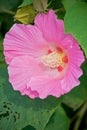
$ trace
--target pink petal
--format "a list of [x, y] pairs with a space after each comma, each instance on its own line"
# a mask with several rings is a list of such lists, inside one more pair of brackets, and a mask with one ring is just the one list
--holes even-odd
[[31, 89], [31, 90], [39, 92], [38, 93], [40, 98], [44, 99], [45, 98], [49, 95], [53, 95], [54, 96], [59, 97], [66, 92], [65, 91], [65, 90], [62, 89], [60, 80], [52, 78], [53, 77], [45, 76], [35, 76], [37, 77], [32, 77], [30, 81], [28, 82], [27, 87], [28, 85]]
[[61, 82], [62, 90], [63, 88], [66, 92], [67, 93], [68, 92], [73, 88], [79, 85], [80, 83], [80, 82], [77, 77], [76, 77], [70, 72], [68, 72], [64, 78], [63, 77], [63, 81], [62, 79]]
[[83, 73], [80, 67], [76, 66], [75, 64], [71, 63], [70, 66], [69, 70], [72, 74], [72, 75], [78, 79]]
[[74, 40], [72, 36], [73, 35], [67, 34], [65, 38], [61, 40], [61, 43], [60, 43], [63, 48], [66, 49], [71, 49], [72, 48], [74, 44]]
[[81, 65], [85, 60], [83, 52], [79, 49], [72, 48], [69, 52], [69, 56], [70, 62], [71, 63], [78, 66], [79, 68]]
[[31, 88], [27, 88], [27, 86], [24, 90], [20, 91], [22, 95], [26, 95], [33, 99], [39, 97], [39, 95], [36, 91], [32, 91]]
[[64, 39], [65, 34], [64, 36], [64, 24], [62, 20], [57, 20], [56, 16], [53, 10], [51, 10], [46, 14], [40, 14], [36, 16], [35, 20], [35, 24], [40, 30], [43, 34], [43, 35], [47, 40], [48, 41], [56, 43], [56, 42], [59, 43], [60, 43], [60, 41], [63, 37]]
[[71, 34], [67, 34], [65, 38], [62, 40], [61, 39], [61, 43], [60, 43], [63, 48], [67, 51], [69, 58], [69, 62], [74, 64], [78, 66], [78, 67], [83, 63], [85, 59], [84, 60], [84, 55], [80, 48], [79, 43], [75, 40]]
[[14, 58], [10, 64], [8, 68], [9, 76], [9, 81], [12, 83], [14, 90], [18, 90], [21, 91], [25, 89], [27, 84], [32, 76], [36, 76], [42, 74], [43, 74], [44, 71], [38, 63], [37, 65], [37, 61], [34, 61], [36, 60], [28, 56], [20, 56], [15, 58]]
[[35, 76], [37, 77], [32, 77], [30, 81], [28, 82], [27, 87], [30, 87], [32, 89], [30, 90], [37, 91], [39, 93], [39, 97], [43, 99], [47, 97], [52, 89], [54, 88], [52, 87], [56, 87], [55, 86], [54, 82], [51, 82], [52, 78], [51, 81], [48, 76]]
[[79, 85], [80, 83], [80, 81], [78, 79], [83, 73], [81, 69], [80, 68], [81, 64], [83, 63], [85, 59], [84, 60], [84, 55], [80, 48], [78, 43], [72, 36], [68, 35], [67, 36], [62, 42], [63, 47], [65, 47], [67, 51], [69, 60], [68, 67], [67, 71], [64, 77], [61, 82], [62, 88], [66, 90], [66, 92], [68, 92], [73, 88]]
[[80, 49], [78, 42], [75, 40], [71, 34], [66, 34], [66, 37], [65, 35], [64, 39], [61, 40], [60, 45], [65, 49], [69, 50], [73, 48], [74, 46], [76, 50], [77, 49]]
[[43, 38], [42, 34], [37, 27], [30, 25], [27, 26], [22, 24], [15, 24], [6, 35], [4, 41], [4, 52], [5, 58], [7, 63], [9, 64], [13, 58], [17, 56], [28, 55], [33, 57], [37, 57], [43, 54], [44, 52], [47, 48], [47, 43], [45, 39]]
[[51, 94], [52, 96], [59, 97], [66, 93], [66, 91], [62, 88], [61, 84], [61, 80], [56, 80], [56, 86], [52, 89]]

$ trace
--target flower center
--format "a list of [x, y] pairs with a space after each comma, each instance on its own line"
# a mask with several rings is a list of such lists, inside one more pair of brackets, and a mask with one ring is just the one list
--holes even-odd
[[[50, 53], [49, 53], [46, 55], [42, 56], [42, 62], [44, 65], [53, 69], [56, 69], [57, 67], [58, 71], [62, 71], [65, 65], [68, 61], [68, 59], [67, 55], [63, 52], [59, 50], [55, 50], [57, 51], [50, 51]], [[48, 51], [48, 52], [49, 52], [49, 51]]]

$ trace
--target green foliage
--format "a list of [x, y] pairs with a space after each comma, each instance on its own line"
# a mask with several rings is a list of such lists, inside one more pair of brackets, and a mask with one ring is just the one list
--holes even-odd
[[21, 130], [37, 130], [35, 128], [29, 125], [25, 127]]
[[84, 51], [85, 51], [85, 55], [87, 56], [87, 3], [81, 2], [77, 2], [79, 3], [75, 3], [69, 10], [68, 9], [66, 14], [65, 17], [64, 21], [65, 23], [65, 31], [68, 33], [72, 33], [80, 44]]
[[3, 38], [0, 33], [0, 51], [4, 50], [3, 49], [3, 44], [2, 46], [3, 42]]
[[55, 10], [56, 14], [58, 17], [58, 19], [64, 19], [65, 11], [65, 9], [64, 8], [61, 0], [49, 0], [48, 2], [48, 6], [49, 10], [50, 8]]
[[75, 4], [77, 0], [62, 0], [62, 2], [64, 6], [64, 7], [66, 10], [66, 11], [70, 8], [71, 8], [73, 4]]
[[4, 37], [5, 33], [10, 29], [8, 28], [12, 28], [11, 27], [14, 23], [13, 15], [12, 17], [10, 14], [3, 13], [1, 14], [0, 15], [0, 20], [1, 24], [0, 31], [3, 37]]
[[4, 12], [8, 12], [9, 10], [13, 10], [14, 9], [19, 5], [20, 5], [23, 0], [0, 0], [0, 13]]
[[5, 34], [13, 24], [14, 22], [13, 15], [14, 15], [17, 8], [22, 2], [24, 0], [0, 0], [0, 23], [1, 27], [0, 25], [0, 31], [3, 36], [5, 35]]
[[33, 0], [24, 0], [22, 4], [21, 3], [20, 7], [32, 4], [33, 2]]
[[62, 1], [60, 0], [48, 0], [48, 3], [49, 7], [55, 10], [60, 8], [64, 6], [62, 6]]
[[[3, 48], [3, 39], [1, 35], [0, 36], [0, 69], [2, 67], [6, 67], [5, 61], [4, 61]], [[1, 82], [1, 78], [3, 81], [3, 79], [0, 74], [0, 84]]]
[[[47, 125], [45, 129], [46, 130], [69, 130], [69, 125], [70, 123], [68, 118], [63, 108], [59, 105], [55, 112], [53, 114], [51, 118], [50, 119], [50, 120]], [[60, 117], [61, 117], [61, 118], [60, 119]]]

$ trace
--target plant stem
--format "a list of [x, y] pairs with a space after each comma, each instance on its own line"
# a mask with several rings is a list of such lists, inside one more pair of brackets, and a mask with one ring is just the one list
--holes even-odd
[[1, 10], [5, 13], [13, 15], [16, 13], [14, 12], [13, 11], [2, 8]]
[[77, 114], [76, 117], [77, 115], [77, 119], [74, 126], [73, 130], [78, 130], [81, 123], [83, 117], [87, 109], [87, 101], [86, 101], [80, 110]]

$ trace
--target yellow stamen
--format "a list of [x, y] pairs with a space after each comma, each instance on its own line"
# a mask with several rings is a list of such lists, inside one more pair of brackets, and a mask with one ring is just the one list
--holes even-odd
[[52, 68], [57, 68], [59, 66], [63, 66], [64, 62], [63, 63], [62, 57], [65, 55], [63, 53], [59, 53], [56, 51], [52, 51], [54, 52], [47, 54], [49, 55], [45, 55], [42, 57], [42, 61], [44, 65], [49, 67]]

